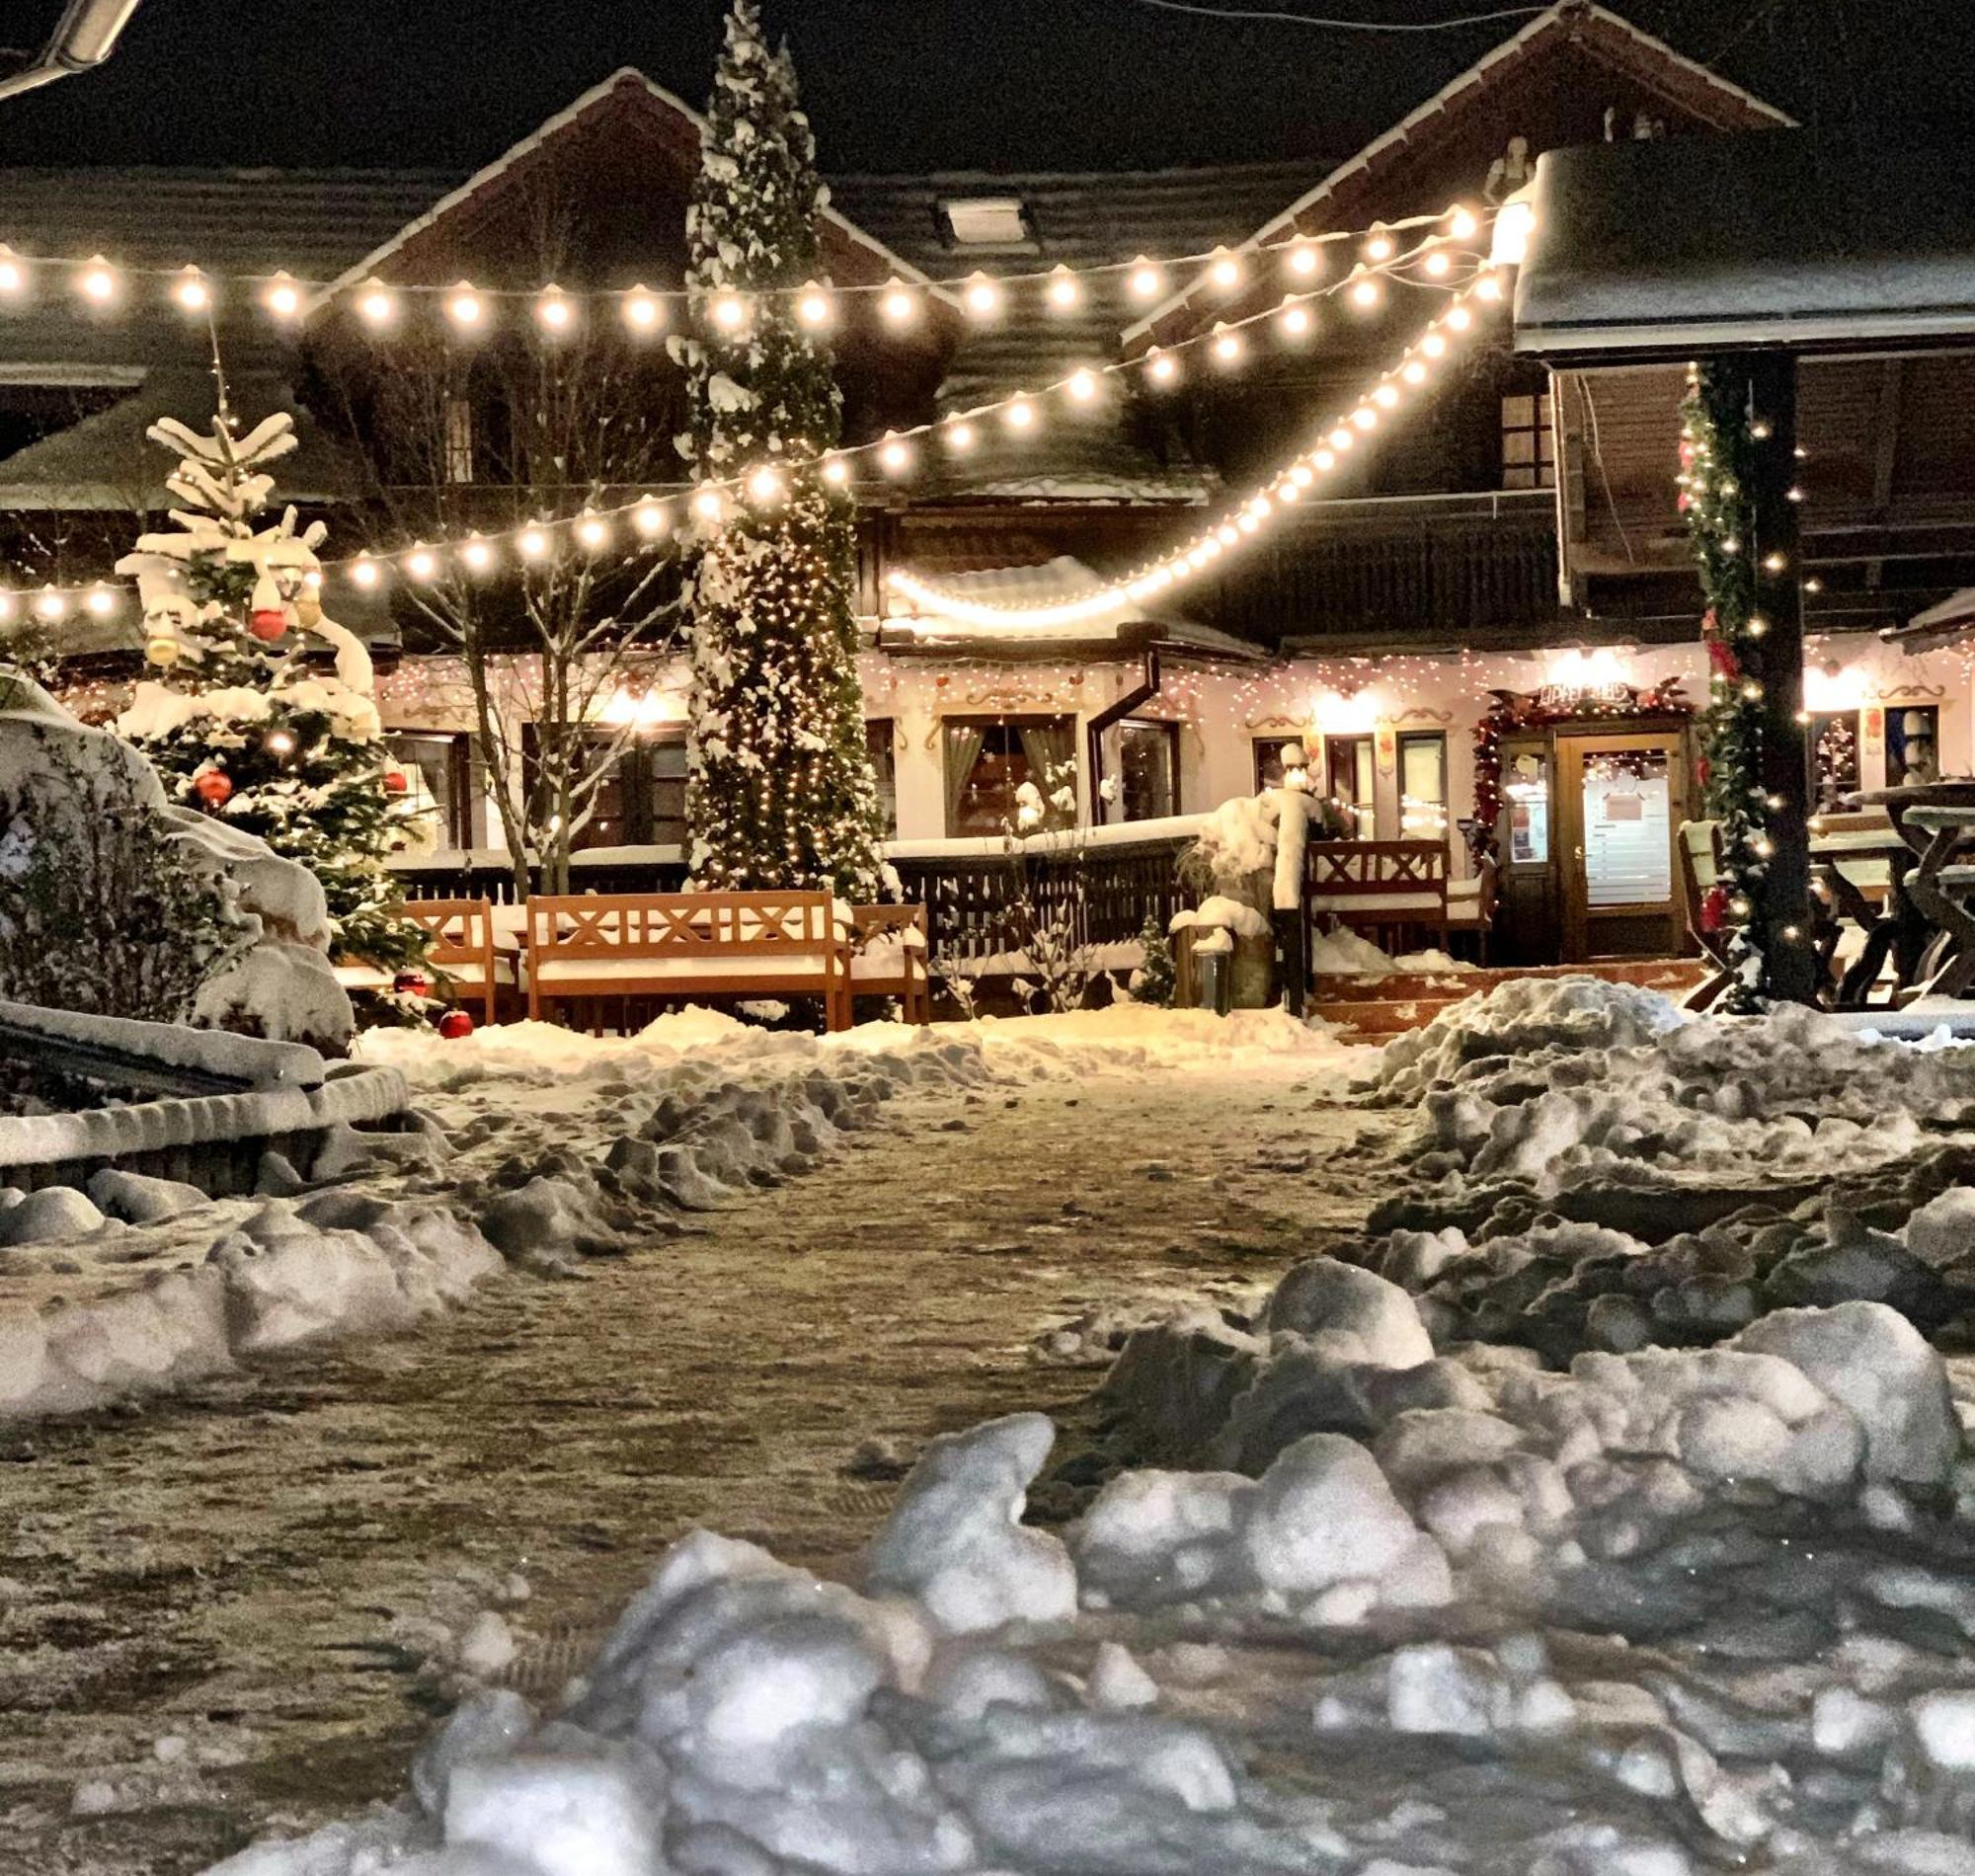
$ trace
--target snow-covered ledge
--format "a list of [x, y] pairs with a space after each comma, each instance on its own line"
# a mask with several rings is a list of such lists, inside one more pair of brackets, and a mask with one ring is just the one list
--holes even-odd
[[201, 1161], [239, 1160], [238, 1150], [212, 1155], [203, 1148], [256, 1149], [271, 1145], [311, 1158], [310, 1147], [337, 1126], [375, 1126], [406, 1113], [411, 1099], [404, 1077], [396, 1068], [340, 1064], [331, 1070], [315, 1051], [299, 1045], [0, 1001], [0, 1029], [33, 1032], [52, 1045], [133, 1058], [198, 1083], [233, 1084], [220, 1091], [172, 1095], [111, 1107], [41, 1115], [0, 1117], [0, 1184], [40, 1186], [80, 1181], [102, 1165], [183, 1154], [187, 1163], [173, 1174], [203, 1185]]

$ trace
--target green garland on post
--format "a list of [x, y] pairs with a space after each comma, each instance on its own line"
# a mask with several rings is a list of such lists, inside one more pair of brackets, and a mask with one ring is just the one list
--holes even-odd
[[1695, 913], [1703, 927], [1729, 931], [1726, 952], [1741, 979], [1724, 1008], [1755, 1008], [1766, 963], [1759, 940], [1774, 847], [1762, 771], [1767, 623], [1758, 611], [1752, 554], [1754, 445], [1758, 439], [1739, 375], [1707, 366], [1692, 366], [1682, 412], [1678, 504], [1688, 526], [1705, 602], [1701, 629], [1710, 664], [1710, 694], [1700, 718], [1707, 813], [1721, 824], [1722, 877]]

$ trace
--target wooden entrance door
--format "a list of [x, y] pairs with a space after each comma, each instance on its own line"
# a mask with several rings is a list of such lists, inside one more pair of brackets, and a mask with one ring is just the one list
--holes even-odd
[[1556, 808], [1565, 962], [1676, 954], [1680, 951], [1685, 919], [1674, 836], [1688, 814], [1690, 764], [1685, 731], [1667, 730], [1654, 733], [1559, 735], [1556, 744]]

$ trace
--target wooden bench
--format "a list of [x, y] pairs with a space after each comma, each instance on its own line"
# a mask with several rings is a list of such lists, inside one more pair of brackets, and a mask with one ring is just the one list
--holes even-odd
[[425, 929], [431, 940], [427, 961], [449, 1001], [481, 1001], [484, 1023], [491, 1025], [498, 1020], [499, 993], [503, 987], [518, 987], [514, 960], [497, 952], [492, 904], [484, 898], [407, 900], [402, 915]]
[[1311, 841], [1305, 847], [1304, 903], [1309, 917], [1327, 916], [1352, 930], [1373, 936], [1414, 928], [1434, 935], [1444, 947], [1448, 925], [1448, 851], [1444, 840]]
[[531, 896], [528, 904], [528, 1013], [537, 1020], [555, 1003], [602, 997], [748, 998], [780, 994], [811, 995], [823, 998], [829, 1031], [848, 1029], [852, 1021], [850, 925], [828, 893], [755, 892], [666, 895]]
[[905, 1022], [925, 1024], [930, 1022], [930, 988], [926, 910], [922, 904], [859, 905], [852, 908], [851, 989], [854, 995], [883, 995], [899, 998]]
[[1497, 860], [1493, 854], [1483, 854], [1474, 880], [1449, 884], [1445, 933], [1449, 942], [1462, 935], [1472, 935], [1475, 943], [1475, 963], [1486, 967], [1488, 944], [1497, 902]]

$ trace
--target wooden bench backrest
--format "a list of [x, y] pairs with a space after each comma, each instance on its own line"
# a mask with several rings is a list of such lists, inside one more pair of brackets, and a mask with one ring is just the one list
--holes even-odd
[[1310, 841], [1305, 848], [1306, 891], [1329, 899], [1399, 894], [1437, 895], [1445, 900], [1448, 871], [1448, 849], [1443, 840], [1361, 841]]
[[1680, 825], [1677, 844], [1690, 917], [1695, 916], [1701, 897], [1717, 881], [1720, 870], [1720, 822], [1714, 820], [1687, 821]]
[[491, 903], [483, 899], [410, 899], [401, 907], [401, 915], [422, 927], [431, 937], [429, 960], [435, 967], [461, 963], [484, 963], [493, 955]]
[[927, 929], [925, 906], [921, 904], [886, 904], [882, 905], [853, 905], [852, 910], [853, 937], [860, 944], [872, 937], [887, 933], [915, 929], [923, 936]]
[[711, 958], [732, 955], [824, 955], [839, 946], [830, 896], [825, 893], [763, 892], [673, 895], [631, 895], [532, 896], [528, 901], [529, 947], [532, 956], [616, 957], [633, 954]]

